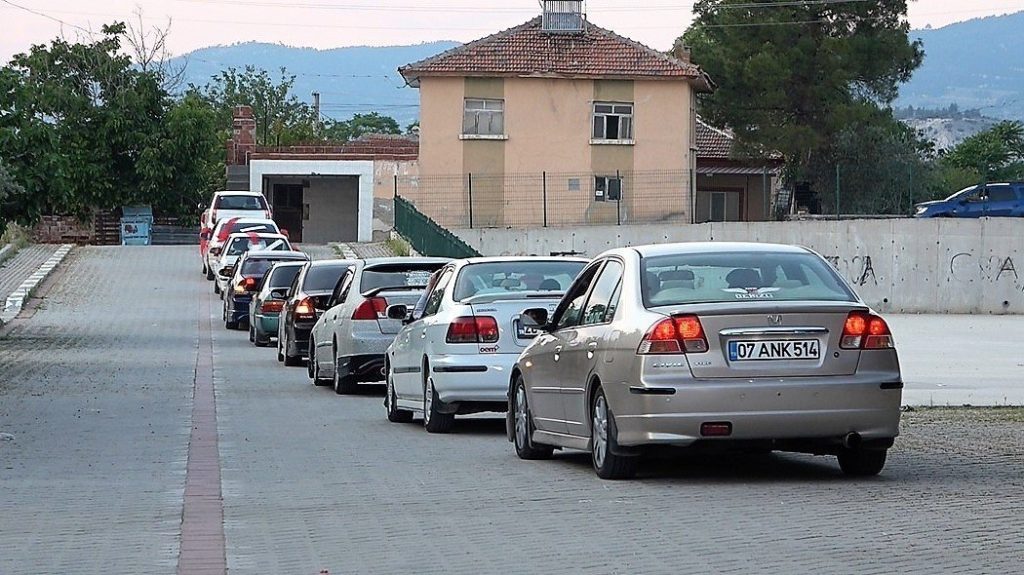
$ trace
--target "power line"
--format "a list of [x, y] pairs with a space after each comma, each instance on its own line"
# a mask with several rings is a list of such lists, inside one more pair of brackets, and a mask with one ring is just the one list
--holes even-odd
[[12, 7], [59, 23], [79, 30], [87, 34], [92, 34], [92, 31], [74, 24], [65, 21], [45, 13], [15, 3], [9, 0], [0, 0], [4, 3]]

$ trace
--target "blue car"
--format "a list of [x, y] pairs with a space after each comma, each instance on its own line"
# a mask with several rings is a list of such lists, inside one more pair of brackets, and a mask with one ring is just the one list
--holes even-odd
[[963, 189], [944, 200], [925, 202], [916, 205], [914, 216], [920, 218], [947, 217], [975, 218], [986, 217], [1024, 217], [1024, 182], [1013, 182], [1011, 183], [992, 183], [976, 185]]

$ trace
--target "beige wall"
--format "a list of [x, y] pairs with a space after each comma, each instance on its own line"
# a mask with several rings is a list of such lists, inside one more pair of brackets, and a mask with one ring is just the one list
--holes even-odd
[[392, 199], [395, 192], [395, 176], [404, 179], [417, 176], [420, 172], [419, 162], [415, 160], [374, 160], [374, 199]]
[[[579, 80], [540, 78], [422, 78], [421, 88], [420, 179], [415, 190], [402, 193], [420, 205], [468, 210], [468, 189], [459, 190], [458, 174], [473, 173], [474, 225], [526, 227], [543, 223], [543, 191], [541, 173], [548, 172], [548, 224], [571, 224], [583, 219], [590, 223], [637, 219], [689, 219], [690, 206], [688, 173], [693, 132], [692, 89], [686, 82], [664, 81]], [[591, 143], [593, 101], [634, 102], [634, 145], [603, 145]], [[464, 98], [470, 97], [505, 98], [505, 140], [460, 139]], [[644, 172], [625, 193], [623, 203], [593, 201], [594, 175], [614, 176], [616, 172]], [[570, 190], [570, 180], [579, 180], [579, 190]], [[660, 179], [653, 172], [676, 172]], [[448, 216], [431, 213], [440, 221]]]

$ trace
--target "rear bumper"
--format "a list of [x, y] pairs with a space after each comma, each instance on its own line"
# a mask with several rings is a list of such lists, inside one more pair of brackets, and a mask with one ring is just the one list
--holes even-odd
[[385, 378], [383, 371], [385, 366], [385, 358], [384, 354], [369, 354], [365, 355], [360, 355], [339, 357], [337, 367], [339, 376], [344, 377], [354, 376], [358, 381], [367, 382], [372, 382], [383, 381]]
[[229, 307], [229, 319], [238, 322], [247, 322], [249, 319], [249, 307], [251, 303], [251, 296], [238, 297], [236, 296], [231, 296], [231, 304]]
[[430, 358], [430, 375], [440, 400], [447, 403], [484, 402], [490, 403], [495, 402], [507, 404], [510, 373], [518, 358], [518, 354], [507, 354], [481, 355], [453, 355]]
[[255, 329], [263, 334], [274, 336], [276, 336], [279, 328], [279, 314], [265, 315], [258, 312], [254, 314], [255, 321], [254, 324]]
[[[890, 439], [898, 436], [902, 385], [897, 378], [863, 378], [855, 376], [842, 381], [816, 379], [727, 382], [696, 380], [681, 384], [652, 386], [623, 384], [604, 386], [618, 429], [617, 443], [624, 446], [655, 445], [672, 445], [687, 446], [699, 441], [760, 440], [837, 440], [854, 431], [866, 441]], [[701, 433], [702, 423], [727, 422], [733, 427], [728, 437], [704, 437]]]

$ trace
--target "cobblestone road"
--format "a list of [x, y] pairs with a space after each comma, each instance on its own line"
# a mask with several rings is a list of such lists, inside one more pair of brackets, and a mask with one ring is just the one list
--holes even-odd
[[11, 257], [0, 264], [0, 309], [9, 295], [13, 292], [41, 266], [60, 247], [56, 245], [31, 245], [21, 249]]
[[[228, 332], [214, 322], [213, 354], [228, 570], [229, 574], [410, 573], [1019, 573], [1024, 560], [1024, 517], [1020, 512], [1024, 482], [1024, 410], [919, 410], [905, 415], [902, 435], [882, 477], [866, 480], [844, 479], [833, 459], [795, 455], [690, 458], [646, 463], [635, 482], [607, 482], [596, 479], [585, 455], [562, 454], [547, 462], [519, 462], [504, 439], [502, 419], [461, 419], [452, 435], [428, 436], [418, 425], [390, 424], [384, 419], [380, 387], [371, 386], [361, 395], [343, 397], [309, 384], [303, 368], [283, 368], [270, 350], [251, 347], [243, 332]], [[31, 321], [0, 344], [0, 432], [15, 434], [15, 441], [0, 442], [0, 573], [171, 573], [175, 570], [196, 349], [196, 294], [210, 287], [200, 277], [194, 250], [90, 248], [73, 253], [66, 275]]]

